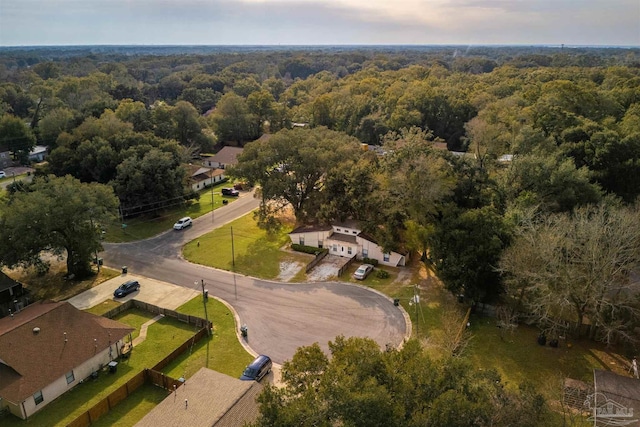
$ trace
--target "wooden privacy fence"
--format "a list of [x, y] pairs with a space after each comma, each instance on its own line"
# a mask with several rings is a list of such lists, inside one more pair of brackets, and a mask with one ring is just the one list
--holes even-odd
[[161, 372], [156, 371], [152, 369], [145, 369], [144, 373], [145, 373], [146, 382], [162, 388], [166, 390], [173, 391], [183, 383], [182, 381], [170, 377]]
[[194, 336], [190, 338], [177, 348], [170, 354], [162, 360], [155, 365], [152, 369], [157, 371], [161, 371], [165, 367], [192, 346], [199, 342], [203, 337], [207, 336], [207, 329], [203, 328], [198, 331]]
[[170, 391], [174, 391], [174, 384], [177, 388], [181, 382], [166, 375], [159, 371], [185, 352], [208, 334], [207, 323], [211, 328], [211, 323], [199, 317], [186, 315], [134, 300], [130, 300], [110, 311], [102, 316], [110, 318], [133, 307], [149, 311], [154, 314], [163, 314], [200, 327], [196, 334], [188, 339], [151, 369], [146, 368], [92, 407], [67, 425], [67, 427], [88, 427], [99, 418], [107, 413], [118, 403], [122, 401], [142, 385], [148, 383], [161, 387]]
[[158, 306], [133, 299], [131, 299], [109, 311], [102, 316], [110, 319], [127, 310], [132, 308], [136, 308], [155, 314], [159, 314], [177, 319], [178, 320], [195, 326], [198, 328], [212, 327], [211, 322], [207, 322], [206, 320], [199, 317], [177, 312], [176, 311], [164, 308]]
[[343, 265], [339, 270], [338, 273], [338, 277], [340, 277], [346, 270], [356, 259], [356, 255], [354, 255], [354, 256], [350, 258], [348, 262]]
[[316, 254], [315, 258], [309, 263], [307, 265], [305, 271], [305, 273], [307, 273], [317, 265], [323, 259], [328, 255], [328, 251], [324, 250], [323, 249], [320, 253]]
[[145, 371], [141, 371], [120, 387], [96, 404], [90, 409], [79, 416], [73, 421], [66, 426], [69, 427], [88, 427], [99, 418], [107, 413], [117, 404], [123, 400], [145, 383], [146, 380]]

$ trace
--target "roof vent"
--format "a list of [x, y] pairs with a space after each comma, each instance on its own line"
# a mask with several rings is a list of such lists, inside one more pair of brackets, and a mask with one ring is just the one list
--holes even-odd
[[33, 329], [33, 333], [34, 335], [38, 335], [40, 331], [40, 328], [38, 327], [34, 327]]

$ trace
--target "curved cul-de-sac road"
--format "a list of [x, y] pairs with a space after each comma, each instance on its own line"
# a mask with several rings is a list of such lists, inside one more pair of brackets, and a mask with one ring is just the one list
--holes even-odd
[[278, 364], [290, 359], [298, 347], [318, 342], [324, 350], [328, 350], [327, 343], [339, 335], [366, 337], [372, 338], [383, 347], [387, 344], [398, 345], [402, 342], [409, 327], [403, 311], [385, 296], [364, 287], [336, 282], [304, 283], [283, 283], [258, 279], [190, 263], [181, 258], [181, 249], [184, 244], [213, 229], [229, 222], [249, 212], [258, 206], [258, 200], [247, 194], [215, 211], [214, 215], [209, 214], [194, 220], [194, 225], [187, 230], [166, 232], [153, 238], [133, 243], [105, 244], [105, 250], [102, 256], [106, 264], [118, 268], [126, 264], [130, 272], [193, 289], [200, 289], [200, 280], [204, 281], [209, 294], [225, 301], [234, 308], [241, 323], [246, 324], [249, 331], [247, 344], [254, 352], [267, 354]]

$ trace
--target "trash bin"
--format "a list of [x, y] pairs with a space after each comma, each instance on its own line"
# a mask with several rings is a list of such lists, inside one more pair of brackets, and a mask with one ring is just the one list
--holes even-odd
[[228, 203], [228, 200], [224, 199], [223, 199], [222, 203], [225, 205], [229, 204]]
[[98, 258], [97, 260], [97, 264], [101, 266], [103, 265], [103, 258]]
[[546, 345], [547, 339], [546, 335], [543, 333], [542, 333], [538, 336], [537, 341], [537, 343], [542, 346]]
[[246, 325], [242, 325], [240, 329], [242, 337], [247, 337], [248, 333], [248, 327]]
[[127, 266], [123, 266], [122, 269], [122, 274], [127, 274], [128, 271]]
[[399, 301], [401, 301], [397, 298], [396, 298], [393, 300], [394, 306], [399, 306]]
[[112, 361], [108, 363], [109, 372], [111, 373], [115, 373], [117, 371], [117, 367], [118, 363], [114, 361]]

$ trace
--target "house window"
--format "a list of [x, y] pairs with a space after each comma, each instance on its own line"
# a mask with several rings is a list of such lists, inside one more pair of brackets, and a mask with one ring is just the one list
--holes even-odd
[[43, 395], [41, 390], [40, 390], [33, 395], [36, 406], [37, 405], [43, 402]]
[[337, 252], [337, 246], [335, 243], [332, 247], [332, 251], [335, 252]]
[[340, 232], [341, 230], [341, 228], [337, 228], [336, 231]]
[[383, 256], [383, 261], [385, 262], [389, 262], [390, 256], [390, 254], [388, 253], [384, 253]]
[[353, 232], [352, 230], [352, 234], [354, 234], [354, 235], [358, 233], [354, 230]]
[[75, 381], [75, 379], [73, 371], [71, 371], [66, 374], [66, 378], [67, 384], [70, 384]]
[[367, 258], [368, 256], [368, 249], [364, 248], [362, 250], [362, 256], [363, 258]]
[[351, 255], [352, 253], [352, 248], [350, 247], [348, 247], [348, 254]]
[[305, 241], [304, 236], [300, 236], [299, 239], [299, 243], [300, 245], [304, 245], [306, 243], [304, 243]]
[[323, 248], [323, 240], [318, 240], [318, 248]]

